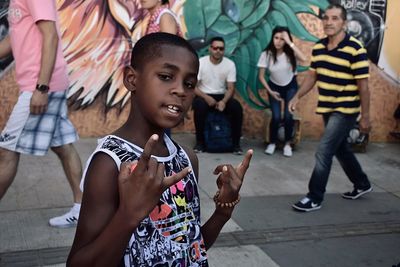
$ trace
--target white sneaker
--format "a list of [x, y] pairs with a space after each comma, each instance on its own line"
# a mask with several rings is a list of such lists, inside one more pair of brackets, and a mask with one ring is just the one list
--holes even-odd
[[66, 228], [76, 226], [79, 218], [80, 206], [80, 204], [75, 203], [73, 207], [66, 213], [58, 217], [51, 218], [49, 221], [49, 225], [53, 227], [62, 228]]
[[292, 148], [290, 145], [286, 144], [284, 147], [283, 151], [283, 155], [287, 157], [291, 157], [293, 155]]
[[274, 154], [276, 147], [276, 145], [272, 143], [268, 145], [264, 152], [266, 154], [270, 155]]

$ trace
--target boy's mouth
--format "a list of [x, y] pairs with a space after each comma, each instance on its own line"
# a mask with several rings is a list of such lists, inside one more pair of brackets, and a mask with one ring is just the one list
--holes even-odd
[[177, 106], [173, 105], [167, 105], [167, 108], [169, 112], [176, 114], [181, 112], [181, 108]]

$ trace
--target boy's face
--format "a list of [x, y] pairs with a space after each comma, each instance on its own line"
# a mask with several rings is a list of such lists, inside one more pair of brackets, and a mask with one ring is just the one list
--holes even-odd
[[165, 45], [161, 47], [161, 56], [157, 56], [148, 60], [139, 70], [130, 69], [134, 77], [133, 87], [130, 89], [133, 94], [135, 110], [134, 116], [140, 115], [143, 120], [156, 127], [165, 128], [172, 128], [181, 122], [191, 105], [194, 95], [195, 87], [197, 83], [198, 64], [198, 59], [189, 51], [185, 48], [176, 46]]

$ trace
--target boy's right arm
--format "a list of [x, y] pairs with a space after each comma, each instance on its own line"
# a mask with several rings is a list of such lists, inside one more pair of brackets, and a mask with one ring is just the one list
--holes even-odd
[[7, 36], [3, 38], [0, 42], [0, 59], [5, 57], [12, 53], [11, 44], [10, 39], [8, 34]]
[[191, 171], [189, 167], [169, 177], [164, 177], [164, 165], [151, 157], [153, 148], [159, 139], [157, 135], [152, 135], [146, 144], [135, 169], [131, 171], [132, 163], [122, 163], [119, 172], [113, 160], [107, 154], [99, 153], [94, 156], [86, 175], [81, 210], [74, 242], [67, 262], [67, 266], [118, 266], [123, 256], [126, 247], [134, 230], [138, 227], [140, 223], [154, 208], [159, 201], [161, 194], [168, 188], [179, 181]]
[[133, 231], [121, 215], [117, 213], [119, 196], [118, 189], [118, 170], [113, 160], [107, 155], [103, 153], [97, 153], [93, 158], [91, 162], [86, 176], [81, 210], [75, 237], [67, 262], [67, 266], [117, 266], [121, 260], [126, 246]]

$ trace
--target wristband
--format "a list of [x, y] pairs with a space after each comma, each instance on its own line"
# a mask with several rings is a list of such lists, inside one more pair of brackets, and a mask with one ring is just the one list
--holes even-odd
[[292, 42], [289, 46], [292, 48], [296, 45]]
[[217, 206], [223, 208], [231, 208], [237, 205], [240, 201], [240, 195], [237, 196], [239, 197], [235, 200], [231, 202], [227, 202], [223, 203], [219, 201], [218, 202], [218, 197], [220, 193], [220, 191], [218, 190], [213, 198], [214, 201]]

